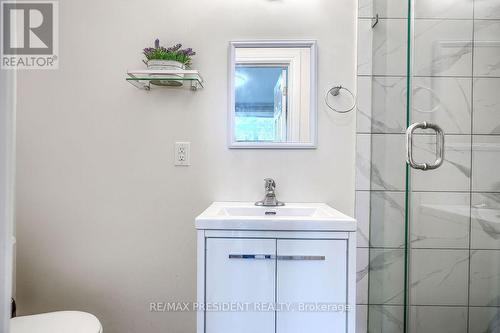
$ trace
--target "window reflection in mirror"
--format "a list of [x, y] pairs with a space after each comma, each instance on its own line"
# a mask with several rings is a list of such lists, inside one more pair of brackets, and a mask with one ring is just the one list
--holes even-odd
[[287, 141], [287, 77], [288, 65], [276, 66], [278, 65], [251, 65], [237, 64], [235, 74], [235, 136], [237, 141]]
[[315, 42], [280, 42], [259, 44], [259, 42], [232, 42], [232, 49], [230, 90], [231, 94], [230, 121], [230, 148], [315, 148], [316, 113], [315, 94]]

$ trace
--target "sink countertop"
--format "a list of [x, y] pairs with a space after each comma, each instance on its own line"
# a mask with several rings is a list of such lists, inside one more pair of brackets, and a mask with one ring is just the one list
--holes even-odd
[[356, 223], [355, 219], [344, 214], [324, 203], [288, 203], [284, 206], [278, 207], [269, 207], [255, 206], [253, 202], [214, 202], [203, 212], [196, 218], [195, 225], [197, 229], [225, 230], [250, 230], [297, 231], [356, 231]]

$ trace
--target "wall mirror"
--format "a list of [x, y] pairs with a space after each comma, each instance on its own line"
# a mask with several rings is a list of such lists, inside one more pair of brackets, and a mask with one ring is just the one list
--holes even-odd
[[317, 116], [316, 103], [317, 98], [316, 87], [316, 41], [246, 41], [230, 43], [229, 80], [229, 97], [228, 142], [230, 148], [316, 148], [316, 120]]

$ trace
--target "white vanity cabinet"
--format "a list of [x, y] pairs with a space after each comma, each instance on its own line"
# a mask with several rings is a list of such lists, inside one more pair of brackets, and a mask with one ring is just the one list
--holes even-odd
[[[323, 204], [315, 204], [324, 211], [286, 211], [299, 204], [290, 204], [282, 208], [253, 207], [246, 203], [215, 203], [196, 219], [198, 238], [198, 282], [197, 299], [200, 310], [197, 314], [197, 333], [300, 333], [332, 333], [343, 332], [354, 333], [355, 301], [355, 221]], [[227, 210], [223, 207], [239, 205], [249, 209]], [[323, 219], [324, 224], [309, 222], [315, 215], [317, 219]], [[333, 215], [328, 218], [320, 214], [326, 211]], [[215, 205], [220, 211], [209, 211]], [[337, 219], [338, 224], [333, 222], [333, 217]], [[219, 219], [211, 221], [212, 216]]]

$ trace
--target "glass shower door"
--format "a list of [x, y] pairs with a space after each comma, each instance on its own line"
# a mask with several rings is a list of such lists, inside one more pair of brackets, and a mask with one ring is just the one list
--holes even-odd
[[[409, 106], [407, 110], [409, 158], [413, 153], [414, 161], [410, 165], [407, 187], [406, 219], [408, 232], [407, 245], [407, 290], [406, 332], [468, 333], [500, 332], [500, 173], [498, 167], [500, 160], [500, 18], [500, 0], [461, 0], [439, 1], [414, 0], [410, 8]], [[428, 124], [434, 124], [443, 130], [445, 138], [433, 128]], [[444, 154], [442, 166], [431, 168], [434, 163], [439, 164], [440, 154]], [[410, 134], [413, 124], [421, 128]]]
[[359, 0], [357, 151], [356, 214], [358, 221], [358, 332], [465, 333], [500, 333], [500, 0]]
[[356, 216], [358, 223], [357, 276], [357, 332], [363, 333], [370, 332], [396, 333], [404, 332], [407, 295], [405, 291], [407, 255], [405, 229], [406, 187], [405, 141], [408, 79], [407, 73], [408, 7], [404, 1], [383, 1], [359, 0], [358, 41], [358, 90], [357, 125]]

